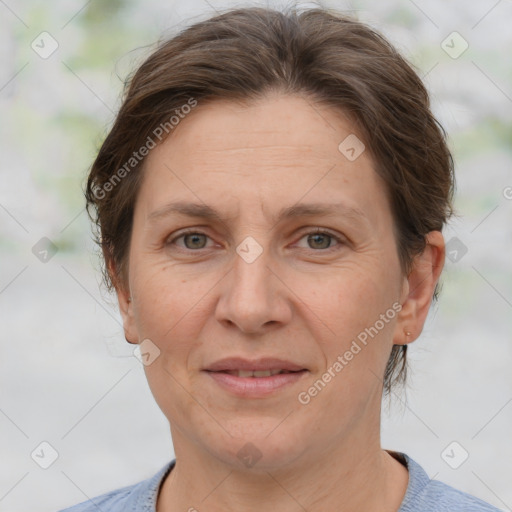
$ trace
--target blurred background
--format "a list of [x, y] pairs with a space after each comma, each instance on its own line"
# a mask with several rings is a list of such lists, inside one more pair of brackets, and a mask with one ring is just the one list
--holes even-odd
[[[152, 398], [140, 363], [124, 339], [115, 299], [102, 288], [99, 261], [85, 210], [82, 189], [88, 168], [115, 115], [125, 77], [153, 50], [155, 42], [227, 7], [257, 5], [279, 7], [282, 1], [265, 2], [90, 0], [37, 2], [29, 0], [0, 0], [0, 318], [0, 512], [53, 511], [151, 476], [174, 456], [168, 423]], [[382, 447], [406, 452], [433, 477], [484, 499], [502, 510], [512, 510], [512, 269], [510, 255], [512, 251], [512, 4], [509, 0], [451, 1], [389, 0], [383, 1], [324, 1], [321, 5], [350, 13], [384, 33], [413, 64], [431, 92], [433, 110], [449, 134], [449, 142], [456, 161], [458, 214], [445, 233], [448, 246], [442, 293], [420, 338], [410, 347], [408, 392], [395, 394], [384, 403]]]

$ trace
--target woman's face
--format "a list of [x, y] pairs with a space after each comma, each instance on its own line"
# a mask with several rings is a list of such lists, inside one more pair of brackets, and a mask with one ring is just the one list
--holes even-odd
[[[136, 203], [129, 258], [129, 291], [118, 293], [128, 341], [136, 343], [144, 341], [146, 375], [154, 397], [171, 424], [175, 449], [207, 453], [229, 464], [248, 464], [245, 455], [258, 460], [258, 467], [273, 468], [312, 458], [337, 446], [357, 445], [378, 435], [383, 374], [393, 343], [404, 343], [405, 320], [401, 305], [407, 299], [410, 284], [401, 272], [393, 231], [393, 221], [383, 182], [376, 173], [369, 155], [354, 137], [352, 125], [333, 111], [296, 96], [275, 95], [243, 107], [224, 100], [201, 105], [184, 118], [165, 142], [151, 151], [145, 163], [145, 175]], [[262, 358], [282, 359], [305, 371], [285, 377], [239, 377], [207, 371], [217, 361], [231, 357], [253, 362]], [[273, 386], [280, 379], [287, 382], [269, 391], [263, 385]], [[216, 215], [204, 215], [203, 209]]]

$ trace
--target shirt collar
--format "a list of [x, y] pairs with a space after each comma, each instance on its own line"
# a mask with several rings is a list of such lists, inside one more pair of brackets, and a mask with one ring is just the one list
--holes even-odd
[[[135, 499], [133, 505], [132, 512], [156, 512], [156, 504], [161, 485], [175, 465], [176, 459], [165, 464], [153, 477], [138, 484], [137, 487], [142, 486], [134, 494]], [[409, 474], [409, 478], [407, 490], [398, 512], [405, 512], [414, 500], [427, 485], [430, 480], [427, 474], [420, 465], [404, 453], [386, 450], [391, 456], [407, 467]]]
[[142, 486], [139, 492], [134, 492], [134, 498], [133, 506], [130, 512], [156, 512], [156, 504], [161, 485], [170, 472], [174, 467], [176, 462], [176, 458], [161, 468], [153, 477], [138, 484]]

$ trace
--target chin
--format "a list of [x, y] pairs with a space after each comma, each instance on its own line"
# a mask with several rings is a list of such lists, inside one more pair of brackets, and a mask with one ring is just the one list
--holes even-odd
[[254, 472], [263, 471], [270, 471], [288, 466], [294, 462], [304, 452], [304, 447], [284, 425], [279, 426], [279, 421], [276, 422], [274, 417], [273, 421], [264, 422], [264, 426], [257, 428], [252, 424], [239, 424], [236, 434], [233, 430], [228, 430], [234, 437], [225, 436], [216, 447], [210, 446], [210, 450], [225, 463], [240, 470], [246, 469]]

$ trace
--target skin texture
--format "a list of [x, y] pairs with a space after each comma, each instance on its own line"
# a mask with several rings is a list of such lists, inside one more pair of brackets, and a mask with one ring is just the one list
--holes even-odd
[[[137, 199], [130, 250], [128, 282], [117, 287], [126, 339], [133, 344], [149, 338], [161, 353], [145, 370], [152, 393], [170, 423], [177, 464], [162, 486], [157, 507], [159, 512], [191, 509], [214, 511], [294, 510], [323, 511], [398, 510], [408, 483], [408, 471], [380, 447], [380, 415], [383, 373], [393, 344], [413, 342], [421, 333], [444, 260], [444, 241], [440, 232], [429, 233], [426, 251], [417, 256], [409, 277], [401, 271], [393, 231], [393, 220], [382, 180], [376, 173], [368, 150], [351, 162], [338, 149], [338, 144], [354, 131], [350, 121], [339, 113], [302, 97], [275, 93], [245, 106], [223, 100], [198, 105], [146, 159], [144, 180]], [[266, 356], [292, 360], [309, 370], [302, 381], [265, 398], [241, 399], [220, 388], [202, 369], [217, 360], [231, 355], [253, 359]], [[355, 337], [398, 302], [403, 308], [306, 406], [297, 401], [298, 393], [308, 389], [350, 346]], [[299, 203], [339, 203], [362, 212], [363, 218], [339, 213], [276, 220], [278, 210]], [[222, 221], [172, 214], [151, 220], [150, 215], [174, 200], [206, 204], [218, 211]], [[236, 248], [248, 235], [256, 240], [264, 252], [250, 264], [236, 253]], [[263, 455], [253, 467], [246, 467], [236, 453], [250, 441]], [[185, 227], [207, 236], [178, 238]], [[340, 238], [314, 237], [316, 227]]]

